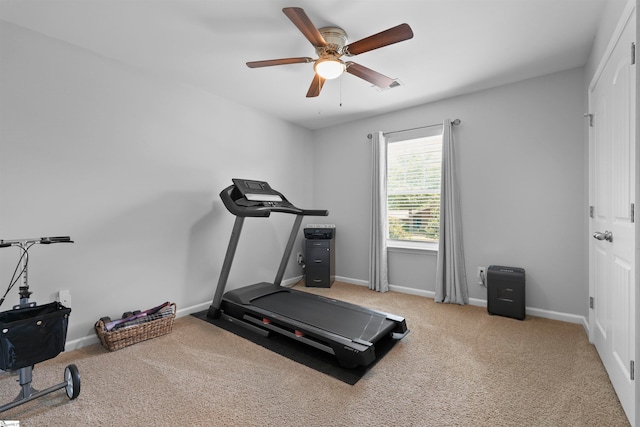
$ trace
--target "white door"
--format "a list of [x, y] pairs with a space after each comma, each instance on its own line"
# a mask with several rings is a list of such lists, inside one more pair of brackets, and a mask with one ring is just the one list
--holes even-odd
[[635, 67], [633, 63], [632, 44], [635, 39], [635, 12], [629, 18], [601, 73], [590, 90], [589, 100], [591, 116], [590, 139], [590, 204], [591, 208], [590, 233], [590, 294], [592, 302], [589, 318], [591, 340], [595, 345], [628, 418], [633, 423], [636, 417], [635, 376], [634, 367], [636, 359], [635, 348], [635, 218], [639, 215], [634, 215], [636, 172], [635, 145], [635, 96]]

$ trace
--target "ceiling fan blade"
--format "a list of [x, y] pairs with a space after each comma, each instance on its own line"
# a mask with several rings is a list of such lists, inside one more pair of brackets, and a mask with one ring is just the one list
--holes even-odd
[[325, 79], [317, 74], [315, 74], [314, 78], [306, 95], [306, 97], [316, 97], [319, 95], [325, 81]]
[[286, 58], [270, 60], [266, 60], [247, 62], [246, 65], [250, 68], [255, 68], [271, 66], [292, 64], [301, 63], [307, 63], [315, 61], [309, 57], [297, 57], [295, 58]]
[[345, 64], [347, 65], [346, 72], [365, 80], [381, 88], [386, 88], [390, 86], [395, 80], [368, 68], [356, 63], [350, 61]]
[[348, 56], [356, 55], [396, 43], [410, 39], [414, 36], [411, 27], [405, 23], [357, 41], [345, 46], [346, 51]]
[[283, 9], [284, 13], [302, 33], [311, 43], [315, 47], [323, 47], [327, 44], [323, 37], [308, 17], [302, 8], [294, 7], [288, 7]]

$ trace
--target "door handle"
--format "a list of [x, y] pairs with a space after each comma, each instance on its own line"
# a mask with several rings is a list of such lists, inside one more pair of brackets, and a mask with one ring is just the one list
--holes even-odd
[[594, 238], [598, 240], [605, 240], [610, 242], [614, 241], [613, 240], [612, 232], [604, 230], [606, 231], [604, 233], [600, 232], [595, 232], [593, 235]]

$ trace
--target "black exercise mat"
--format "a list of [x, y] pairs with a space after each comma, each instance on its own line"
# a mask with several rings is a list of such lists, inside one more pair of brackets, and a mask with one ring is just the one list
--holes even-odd
[[341, 367], [334, 356], [315, 348], [273, 332], [269, 337], [264, 337], [245, 328], [221, 318], [217, 319], [211, 319], [207, 317], [207, 310], [191, 314], [198, 318], [253, 342], [276, 353], [351, 385], [356, 384], [359, 379], [381, 359], [387, 354], [397, 341], [390, 338], [384, 338], [375, 344], [376, 360], [367, 367], [360, 366], [350, 369]]

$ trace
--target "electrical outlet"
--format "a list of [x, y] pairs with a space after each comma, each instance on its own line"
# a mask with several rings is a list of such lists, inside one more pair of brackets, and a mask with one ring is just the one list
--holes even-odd
[[67, 308], [71, 308], [71, 298], [69, 290], [59, 290], [58, 293], [57, 301]]
[[484, 267], [478, 267], [477, 273], [478, 283], [480, 285], [485, 286], [486, 284], [486, 268]]
[[302, 253], [298, 252], [297, 255], [297, 261], [298, 265], [302, 265], [304, 263], [304, 259]]

